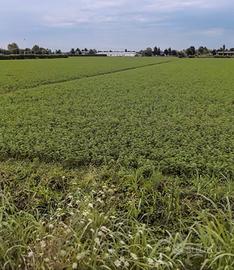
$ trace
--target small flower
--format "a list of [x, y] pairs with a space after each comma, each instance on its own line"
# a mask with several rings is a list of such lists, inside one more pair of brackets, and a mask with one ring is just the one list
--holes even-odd
[[47, 263], [50, 261], [49, 258], [45, 258], [44, 261]]
[[103, 200], [102, 200], [99, 198], [97, 198], [97, 202], [100, 202], [98, 203], [103, 204], [104, 203]]
[[78, 264], [76, 262], [72, 264], [72, 269], [74, 269], [74, 270], [78, 268]]
[[48, 227], [51, 231], [54, 227], [54, 225], [53, 224], [49, 224]]
[[43, 240], [40, 242], [41, 248], [45, 248], [46, 246], [46, 242]]
[[99, 231], [98, 234], [98, 236], [102, 237], [105, 236], [103, 232], [101, 231]]
[[30, 258], [34, 256], [34, 254], [31, 250], [28, 254], [29, 259]]
[[136, 254], [134, 253], [130, 253], [131, 256], [134, 260], [138, 260], [138, 258]]
[[108, 232], [109, 230], [107, 227], [103, 226], [99, 229], [104, 232]]
[[83, 216], [87, 217], [89, 213], [88, 211], [84, 211], [83, 214]]
[[93, 208], [93, 204], [91, 203], [89, 203], [88, 206], [89, 208]]
[[98, 245], [100, 245], [100, 241], [99, 238], [96, 237], [94, 240], [94, 242]]
[[121, 262], [121, 261], [117, 259], [118, 260], [115, 260], [114, 264], [116, 267], [120, 267], [122, 263]]
[[125, 262], [125, 259], [122, 255], [119, 259], [121, 262]]
[[108, 249], [108, 251], [110, 254], [114, 254], [115, 252], [115, 250], [113, 249]]
[[61, 256], [64, 256], [62, 257], [66, 256], [66, 251], [65, 250], [61, 250], [60, 252]]
[[81, 252], [83, 253], [78, 254], [76, 258], [78, 262], [80, 260], [81, 260], [86, 256], [86, 252]]
[[130, 262], [126, 261], [125, 260], [124, 265], [127, 269], [129, 267], [129, 263]]
[[147, 258], [147, 262], [149, 265], [153, 265], [154, 264], [154, 260], [151, 258]]

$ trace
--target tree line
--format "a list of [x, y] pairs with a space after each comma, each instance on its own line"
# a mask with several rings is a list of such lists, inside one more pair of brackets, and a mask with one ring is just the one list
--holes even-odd
[[83, 49], [75, 48], [77, 49], [72, 48], [69, 52], [61, 52], [63, 51], [59, 49], [52, 51], [51, 49], [40, 47], [39, 45], [35, 45], [31, 48], [27, 48], [23, 49], [20, 48], [17, 43], [13, 42], [13, 43], [8, 44], [7, 49], [1, 49], [0, 47], [0, 54], [7, 55], [13, 54], [16, 55], [28, 55], [32, 54], [37, 55], [50, 55], [54, 54], [58, 55], [62, 54], [73, 55], [93, 55], [97, 54], [97, 50], [95, 49], [89, 49], [85, 48]]
[[[221, 48], [217, 49], [210, 49], [205, 46], [201, 46], [197, 48], [194, 46], [190, 46], [189, 48], [182, 50], [177, 50], [170, 47], [163, 50], [162, 51], [160, 47], [156, 46], [152, 48], [149, 47], [136, 53], [139, 56], [149, 56], [147, 57], [156, 56], [167, 56], [184, 57], [207, 56], [216, 56], [221, 52], [230, 51], [234, 52], [234, 48], [227, 49], [224, 44]], [[39, 45], [35, 45], [31, 48], [27, 48], [23, 49], [20, 48], [17, 43], [13, 42], [13, 43], [8, 44], [7, 49], [0, 49], [0, 54], [3, 55], [40, 55], [44, 56], [49, 55], [56, 55], [79, 56], [88, 56], [97, 55], [98, 50], [94, 49], [89, 49], [85, 48], [83, 49], [77, 48], [73, 48], [68, 52], [63, 52], [59, 49], [52, 51], [51, 49], [40, 47]], [[129, 50], [125, 49], [125, 53]]]
[[177, 50], [170, 48], [166, 48], [168, 49], [161, 50], [160, 47], [155, 46], [154, 48], [149, 47], [144, 50], [141, 50], [139, 53], [143, 56], [169, 56], [186, 57], [205, 56], [215, 56], [219, 54], [219, 52], [233, 51], [234, 53], [234, 48], [227, 49], [225, 45], [224, 44], [221, 48], [217, 49], [210, 49], [205, 46], [201, 46], [197, 48], [194, 46], [190, 46], [189, 48], [182, 50]]

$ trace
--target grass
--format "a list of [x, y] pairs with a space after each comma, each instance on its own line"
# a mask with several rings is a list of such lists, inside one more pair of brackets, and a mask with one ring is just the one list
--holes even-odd
[[[233, 135], [233, 61], [221, 59], [189, 59], [174, 61], [160, 65], [154, 65], [60, 83], [50, 84], [61, 79], [59, 61], [65, 61], [64, 78], [69, 81], [86, 58], [70, 60], [54, 60], [55, 68], [51, 73], [47, 73], [50, 60], [17, 62], [11, 71], [19, 78], [20, 84], [8, 83], [2, 78], [0, 85], [7, 84], [11, 90], [2, 92], [0, 105], [0, 269], [116, 269], [148, 270], [153, 269], [202, 270], [232, 270], [234, 266], [234, 230]], [[96, 64], [107, 73], [107, 61], [114, 70], [144, 65], [156, 60], [140, 59], [98, 59], [98, 65], [92, 58], [83, 63], [88, 72], [85, 76], [97, 71]], [[39, 63], [42, 74], [40, 80], [36, 76], [27, 81], [27, 74], [22, 79], [17, 73], [17, 65], [33, 66]], [[48, 79], [45, 85], [35, 86], [39, 83], [44, 84], [44, 78]]]
[[[234, 249], [233, 240], [233, 232], [234, 226], [232, 214], [233, 197], [233, 183], [228, 183], [216, 196], [210, 189], [196, 187], [196, 183], [206, 182], [208, 179], [193, 179], [194, 184], [189, 181], [185, 186], [185, 179], [165, 177], [158, 172], [153, 171], [151, 177], [145, 178], [144, 171], [140, 170], [129, 172], [122, 168], [107, 167], [66, 170], [58, 164], [50, 165], [42, 164], [37, 161], [31, 162], [21, 162], [9, 161], [1, 164], [1, 173], [2, 201], [0, 214], [1, 218], [1, 239], [0, 260], [2, 269], [69, 269], [73, 268], [82, 269], [201, 269], [223, 269], [224, 265], [232, 270]], [[230, 191], [232, 196], [227, 196]]]

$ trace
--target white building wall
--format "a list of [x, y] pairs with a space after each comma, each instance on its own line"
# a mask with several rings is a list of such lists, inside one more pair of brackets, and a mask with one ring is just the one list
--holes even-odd
[[125, 52], [117, 51], [114, 51], [110, 52], [101, 52], [97, 54], [107, 54], [107, 56], [116, 57], [135, 57], [136, 55], [136, 53], [134, 52]]

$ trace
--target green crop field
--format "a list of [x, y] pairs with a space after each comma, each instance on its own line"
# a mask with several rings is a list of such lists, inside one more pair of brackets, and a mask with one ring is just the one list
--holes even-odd
[[0, 269], [139, 269], [230, 270], [234, 267], [234, 61], [230, 59], [125, 58], [99, 58], [92, 57], [52, 60], [0, 61], [0, 195]]
[[69, 80], [75, 80], [80, 78], [115, 72], [132, 68], [150, 65], [168, 61], [168, 59], [160, 59], [144, 58], [134, 59], [119, 58], [114, 61], [111, 59], [106, 57], [102, 57], [98, 60], [94, 57], [89, 57], [87, 58], [79, 58], [78, 60], [75, 58], [51, 60], [26, 60], [28, 61], [18, 60], [16, 65], [15, 61], [1, 61], [0, 66], [1, 77], [0, 84], [0, 94], [3, 93], [29, 88], [51, 83], [60, 82], [65, 82]]

